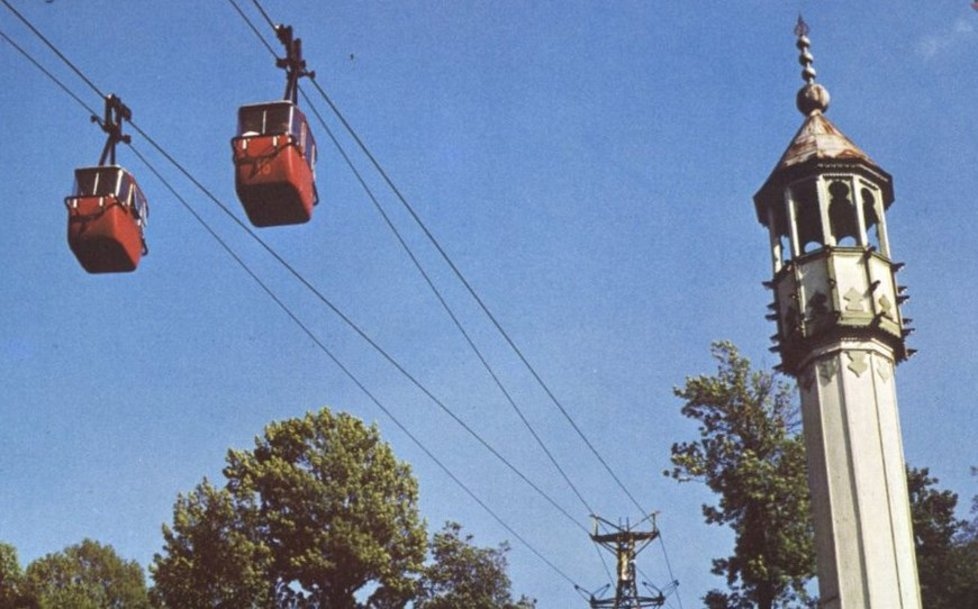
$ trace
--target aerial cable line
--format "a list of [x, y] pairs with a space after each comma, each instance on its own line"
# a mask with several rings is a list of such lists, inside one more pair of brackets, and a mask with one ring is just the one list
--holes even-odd
[[[315, 88], [326, 102], [390, 189], [438, 252], [493, 325], [511, 348], [547, 395], [619, 488], [640, 512], [644, 512], [644, 508], [599, 452], [540, 375], [472, 286], [415, 210], [406, 199], [327, 93], [320, 85], [313, 75], [310, 80]], [[659, 541], [672, 582], [678, 581], [674, 577], [664, 542], [660, 535]], [[677, 597], [681, 608], [683, 603], [677, 593]]]
[[[454, 324], [527, 429], [555, 468], [588, 512], [594, 514], [593, 509], [548, 448], [522, 411], [453, 311], [398, 230], [322, 116], [304, 91], [300, 89], [303, 99], [315, 115], [338, 151], [397, 240]], [[328, 96], [315, 81], [315, 74], [311, 73], [310, 78], [321, 94], [395, 193], [401, 200], [473, 296], [537, 379], [578, 432], [582, 433], [532, 367], [479, 298], [420, 219], [413, 210]], [[269, 52], [278, 59], [277, 54], [252, 21], [234, 0], [228, 0], [234, 9]], [[267, 24], [278, 35], [281, 28], [275, 23], [257, 0], [252, 0]], [[614, 579], [611, 574], [601, 549], [594, 545], [603, 567], [610, 580]], [[591, 445], [598, 458], [610, 472], [609, 467]], [[621, 481], [611, 472], [613, 478], [622, 486]], [[629, 494], [630, 499], [638, 505], [637, 501]], [[583, 440], [591, 446], [585, 436]]]
[[[24, 57], [51, 80], [84, 109], [88, 111], [91, 116], [98, 119], [98, 113], [51, 73], [38, 62], [18, 44], [4, 33], [0, 30], [0, 36], [13, 47]], [[98, 120], [101, 127], [101, 119]]]
[[[554, 571], [572, 585], [577, 586], [573, 579], [555, 565], [495, 512], [466, 485], [439, 459], [387, 408], [379, 400], [350, 369], [346, 367], [312, 331], [271, 289], [189, 204], [135, 146], [126, 142], [137, 157], [157, 178], [206, 231], [290, 318], [372, 402], [447, 475], [498, 523]], [[0, 36], [11, 45], [83, 108], [91, 113], [98, 123], [102, 123], [92, 108], [88, 105], [59, 79], [46, 69], [21, 47], [0, 30]], [[155, 147], [168, 157], [154, 142]]]
[[[240, 7], [234, 0], [228, 0], [231, 5], [252, 31], [258, 38], [270, 53], [277, 58], [277, 54], [271, 44], [267, 42], [255, 25], [247, 16]], [[268, 20], [273, 30], [275, 29], [275, 25]]]
[[[544, 443], [518, 406], [493, 369], [454, 313], [406, 243], [403, 238], [377, 200], [374, 194], [339, 143], [315, 107], [310, 104], [309, 105], [353, 173], [389, 227], [393, 231], [399, 242], [443, 307], [497, 386], [555, 467], [587, 510], [593, 514], [592, 509]], [[598, 549], [598, 555], [610, 580], [612, 576], [602, 553]]]
[[[129, 121], [131, 127], [216, 205], [297, 280], [406, 378], [502, 463], [576, 526], [588, 530], [580, 522], [506, 458], [426, 387], [389, 353], [382, 347], [278, 253], [245, 224], [224, 204], [180, 163], [136, 123]], [[17, 13], [21, 20], [25, 22], [36, 35], [42, 38], [50, 48], [98, 93], [99, 89], [29, 22]], [[7, 0], [0, 1], [9, 7]]]
[[[594, 510], [561, 466], [527, 418], [490, 364], [422, 265], [384, 209], [322, 116], [317, 110], [305, 92], [300, 90], [303, 98], [316, 117], [336, 148], [378, 212], [430, 289], [455, 326], [526, 428], [583, 506], [588, 514], [593, 514]], [[234, 0], [229, 0], [230, 3], [267, 49], [275, 56], [274, 50], [261, 34], [249, 17], [245, 14]], [[259, 3], [252, 0], [267, 22], [275, 31], [279, 29]]]
[[[310, 81], [337, 117], [399, 201], [435, 248], [452, 271], [504, 339], [589, 449], [624, 493], [641, 512], [645, 509], [635, 498], [607, 462], [600, 454], [526, 357], [511, 337], [472, 286], [415, 210], [406, 199], [327, 93], [319, 84], [314, 75], [310, 75]], [[257, 0], [252, 0], [272, 28], [277, 27]]]
[[577, 526], [586, 529], [583, 525], [499, 452], [406, 369], [403, 365], [375, 341], [361, 328], [275, 250], [246, 225], [208, 189], [147, 133], [136, 124], [131, 122], [130, 126], [199, 189], [298, 281], [397, 370], [502, 463], [513, 472], [562, 514]]
[[[489, 363], [433, 281], [377, 199], [331, 130], [313, 105], [308, 104], [348, 166], [395, 237], [458, 330], [515, 412], [554, 466], [589, 513], [594, 511], [550, 451], [504, 385], [498, 375]], [[309, 103], [307, 95], [302, 91], [303, 98]]]
[[130, 148], [136, 155], [182, 205], [222, 248], [313, 342], [334, 364], [351, 381], [421, 450], [454, 482], [473, 500], [500, 525], [563, 579], [576, 586], [574, 580], [558, 567], [510, 525], [473, 491], [449, 468], [382, 403], [366, 386], [321, 340], [296, 314], [246, 263], [213, 229], [134, 146], [130, 144]]
[[[455, 275], [547, 395], [619, 488], [640, 512], [644, 512], [644, 508], [599, 452], [514, 341], [472, 286], [413, 207], [407, 200], [327, 93], [318, 82], [314, 75], [310, 75], [310, 80], [316, 89], [398, 200], [432, 244]], [[660, 534], [659, 539], [670, 578], [673, 582], [677, 581], [674, 576], [664, 541]], [[265, 17], [269, 24], [274, 26], [257, 0], [252, 0]], [[677, 594], [678, 604], [682, 607], [681, 597]]]
[[[300, 93], [355, 177], [388, 227], [393, 233], [400, 245], [476, 356], [522, 422], [589, 514], [594, 511], [542, 440], [488, 361], [476, 344], [431, 278], [425, 270], [371, 189], [346, 152], [329, 126], [313, 104], [306, 93], [300, 89]], [[275, 55], [273, 48], [266, 41], [249, 17], [245, 14], [234, 0], [228, 0], [233, 7], [270, 52]], [[279, 29], [256, 1], [256, 4], [266, 20], [273, 29]]]
[[[555, 467], [587, 510], [593, 514], [592, 509], [540, 438], [503, 384], [454, 313], [406, 243], [375, 196], [318, 111], [310, 102], [304, 91], [301, 91], [303, 97], [356, 178], [389, 227], [393, 231], [399, 242], [443, 307], [491, 377]], [[608, 577], [613, 579], [601, 549], [596, 547], [601, 562]]]
[[[131, 125], [138, 132], [248, 233], [254, 239], [343, 320], [403, 374], [505, 464], [564, 515], [581, 528], [579, 523], [456, 416], [350, 320], [324, 297], [274, 251], [245, 226], [218, 200], [137, 125]], [[641, 507], [606, 463], [523, 355], [443, 249], [399, 191], [326, 93], [313, 78], [314, 85], [394, 192], [441, 254], [460, 280], [557, 406], [591, 450], [633, 502]], [[1, 0], [3, 4], [100, 97], [106, 97], [101, 90], [51, 42], [6, 0]], [[92, 115], [101, 123], [93, 110], [7, 36], [3, 35], [5, 39]], [[270, 25], [275, 26], [257, 0], [252, 0]], [[259, 34], [261, 40], [274, 56], [274, 52]], [[244, 16], [232, 0], [232, 5]]]
[[[594, 511], [528, 420], [459, 319], [402, 236], [353, 162], [323, 117], [304, 91], [300, 87], [298, 90], [343, 159], [405, 252], [482, 365], [542, 450], [589, 514]], [[274, 50], [251, 20], [234, 0], [227, 0], [269, 52], [278, 59]], [[595, 544], [595, 549], [603, 568], [609, 579], [614, 580], [602, 551]], [[270, 27], [277, 33], [280, 29], [259, 4], [255, 2]]]
[[350, 124], [315, 78], [309, 79], [368, 159], [432, 244], [490, 321], [572, 427], [619, 487], [641, 512], [645, 509], [635, 498], [580, 428], [557, 397], [522, 352], [460, 270], [414, 209], [408, 202]]
[[257, 0], [252, 0], [252, 2], [262, 15], [266, 22], [273, 30], [276, 29], [276, 25], [262, 6]]
[[89, 86], [100, 98], [104, 99], [106, 95], [79, 69], [52, 43], [39, 31], [19, 12], [6, 0], [0, 0], [9, 10], [41, 40], [47, 45], [49, 49], [53, 52]]
[[[407, 211], [478, 305], [547, 395], [619, 488], [640, 512], [644, 512], [644, 508], [599, 452], [540, 375], [472, 286], [414, 209], [406, 199], [351, 125], [313, 75], [309, 78], [314, 87], [320, 94], [399, 201]], [[660, 534], [659, 541], [671, 582], [678, 582], [674, 575], [664, 541]], [[681, 609], [682, 602], [677, 590], [676, 596]], [[258, 0], [252, 0], [257, 6]]]

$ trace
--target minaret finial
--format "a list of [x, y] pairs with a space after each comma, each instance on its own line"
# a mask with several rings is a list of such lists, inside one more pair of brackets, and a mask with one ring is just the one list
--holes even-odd
[[816, 112], [825, 112], [829, 106], [830, 97], [826, 89], [815, 82], [816, 72], [813, 67], [814, 58], [809, 50], [811, 43], [808, 37], [809, 27], [800, 14], [794, 32], [798, 37], [796, 45], [800, 52], [799, 61], [803, 68], [801, 75], [806, 84], [798, 92], [796, 101], [798, 109], [806, 116], [812, 115]]

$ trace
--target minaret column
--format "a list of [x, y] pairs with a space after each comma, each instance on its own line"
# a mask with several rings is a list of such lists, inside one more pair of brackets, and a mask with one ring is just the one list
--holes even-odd
[[919, 608], [916, 569], [903, 452], [896, 400], [893, 351], [873, 340], [844, 340], [820, 348], [802, 365], [799, 381], [816, 539], [821, 606], [827, 609], [848, 608]]

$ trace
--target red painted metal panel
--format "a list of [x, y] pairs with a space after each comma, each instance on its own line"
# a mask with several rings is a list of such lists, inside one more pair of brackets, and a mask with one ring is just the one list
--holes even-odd
[[303, 223], [310, 220], [316, 197], [313, 172], [300, 151], [293, 136], [286, 134], [275, 135], [241, 136], [232, 139], [237, 194], [252, 224], [259, 227]]
[[129, 272], [135, 270], [143, 252], [142, 230], [128, 208], [123, 206], [114, 195], [100, 196], [70, 197], [66, 199], [68, 211], [68, 238], [69, 246], [84, 269], [90, 273]]

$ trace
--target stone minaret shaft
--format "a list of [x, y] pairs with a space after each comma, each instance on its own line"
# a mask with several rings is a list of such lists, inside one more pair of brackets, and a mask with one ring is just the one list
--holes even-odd
[[773, 280], [765, 284], [775, 292], [770, 319], [777, 321], [776, 347], [782, 358], [781, 369], [799, 380], [812, 500], [821, 606], [832, 609], [917, 609], [921, 607], [893, 368], [910, 355], [904, 341], [909, 330], [898, 306], [907, 298], [894, 278], [901, 265], [892, 261], [884, 214], [893, 202], [892, 178], [824, 117], [830, 100], [826, 88], [816, 84], [807, 26], [799, 19], [797, 43], [804, 82], [796, 101], [805, 121], [754, 200], [759, 221], [769, 229]]

